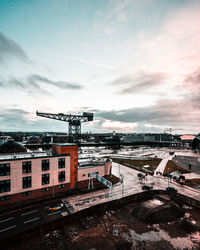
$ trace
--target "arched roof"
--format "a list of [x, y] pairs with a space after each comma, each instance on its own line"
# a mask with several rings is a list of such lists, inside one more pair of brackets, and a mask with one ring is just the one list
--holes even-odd
[[26, 148], [22, 145], [21, 144], [14, 141], [14, 140], [11, 139], [6, 142], [0, 145], [0, 154], [7, 153], [18, 153], [27, 152]]

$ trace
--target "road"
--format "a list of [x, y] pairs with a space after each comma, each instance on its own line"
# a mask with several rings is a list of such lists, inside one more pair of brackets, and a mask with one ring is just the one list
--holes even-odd
[[[25, 231], [35, 226], [39, 226], [52, 220], [66, 216], [70, 214], [97, 204], [103, 203], [108, 201], [111, 199], [116, 199], [143, 191], [142, 188], [143, 183], [140, 182], [137, 176], [139, 172], [133, 169], [117, 163], [113, 162], [113, 166], [112, 173], [117, 176], [120, 176], [121, 173], [123, 177], [123, 183], [118, 183], [114, 185], [113, 190], [113, 194], [110, 198], [109, 193], [109, 189], [100, 190], [85, 194], [69, 196], [60, 200], [49, 202], [45, 202], [19, 210], [14, 211], [0, 216], [0, 239], [3, 239], [9, 236], [9, 237], [17, 233]], [[177, 188], [178, 192], [194, 198], [200, 201], [200, 191], [192, 189], [188, 187], [182, 186], [172, 181], [169, 185]], [[148, 183], [154, 183], [154, 189], [165, 189], [168, 185], [168, 180], [169, 179], [159, 176], [148, 176], [145, 182]], [[49, 208], [55, 207], [60, 205], [62, 202], [64, 205], [60, 210], [51, 212], [50, 213]]]
[[67, 215], [74, 212], [73, 208], [69, 202], [65, 202], [64, 206], [59, 210], [51, 211], [50, 212], [49, 208], [55, 208], [55, 209], [62, 203], [61, 199], [56, 201], [50, 202], [46, 202], [32, 206], [23, 209], [19, 209], [12, 212], [10, 212], [0, 216], [0, 239], [3, 239], [9, 236], [9, 237], [17, 233], [19, 233], [29, 229], [33, 227], [34, 226], [38, 226], [55, 219], [61, 217], [62, 217], [61, 213], [65, 213], [65, 215]]

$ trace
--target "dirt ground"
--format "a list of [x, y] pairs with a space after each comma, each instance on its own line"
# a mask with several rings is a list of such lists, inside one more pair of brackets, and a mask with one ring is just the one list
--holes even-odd
[[84, 217], [80, 217], [78, 221], [68, 224], [64, 220], [58, 223], [53, 221], [51, 226], [40, 228], [40, 234], [30, 235], [24, 235], [23, 240], [11, 245], [9, 249], [35, 249], [54, 250], [58, 249], [81, 250], [112, 250], [157, 249], [200, 249], [200, 215], [198, 210], [186, 205], [181, 205], [172, 200], [166, 195], [158, 195], [152, 200], [131, 203], [119, 208], [106, 211], [97, 214], [94, 207], [92, 215]]

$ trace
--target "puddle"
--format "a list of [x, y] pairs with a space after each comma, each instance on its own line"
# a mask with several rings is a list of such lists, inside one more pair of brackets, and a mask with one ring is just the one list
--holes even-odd
[[150, 200], [143, 203], [144, 206], [148, 208], [152, 208], [163, 205], [165, 203], [157, 199], [152, 199], [154, 200]]
[[173, 248], [182, 250], [185, 249], [193, 249], [199, 246], [200, 242], [200, 232], [198, 232], [188, 235], [188, 237], [180, 237], [174, 238], [170, 237], [168, 233], [165, 231], [161, 229], [156, 226], [157, 232], [156, 231], [152, 231], [140, 234], [137, 234], [134, 230], [130, 229], [129, 232], [130, 233], [129, 236], [126, 234], [123, 235], [123, 238], [129, 241], [132, 241], [135, 246], [134, 242], [135, 243], [137, 241], [149, 241], [153, 242], [160, 241], [164, 240], [170, 243], [173, 247]]

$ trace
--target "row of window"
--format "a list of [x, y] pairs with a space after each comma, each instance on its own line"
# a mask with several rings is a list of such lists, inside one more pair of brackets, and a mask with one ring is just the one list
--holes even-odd
[[[11, 198], [11, 196], [9, 195], [4, 196], [0, 197], [0, 201], [10, 200]], [[32, 194], [32, 192], [30, 191], [25, 191], [27, 192], [23, 192], [22, 195], [23, 196], [27, 196]], [[49, 188], [42, 188], [41, 191], [44, 192], [49, 191]], [[65, 187], [65, 184], [61, 184], [63, 185], [59, 185], [58, 188], [60, 189]]]
[[[0, 164], [0, 176], [5, 176], [10, 175], [10, 163], [3, 163], [5, 164]], [[30, 161], [25, 161], [27, 162], [22, 162], [22, 173], [31, 173], [32, 171], [32, 162]], [[46, 160], [42, 160], [41, 165], [41, 170], [44, 171], [49, 170], [50, 168], [50, 163], [48, 159]], [[58, 161], [58, 168], [65, 168], [65, 158], [59, 158]]]
[[[7, 192], [11, 191], [10, 190], [11, 182], [10, 180], [4, 180], [0, 181], [0, 193]], [[23, 189], [32, 187], [32, 177], [30, 176], [26, 176], [28, 177], [23, 177], [22, 180], [22, 185]], [[42, 174], [42, 185], [49, 184], [50, 174]], [[63, 171], [58, 173], [58, 181], [61, 182], [65, 181], [65, 171]]]

